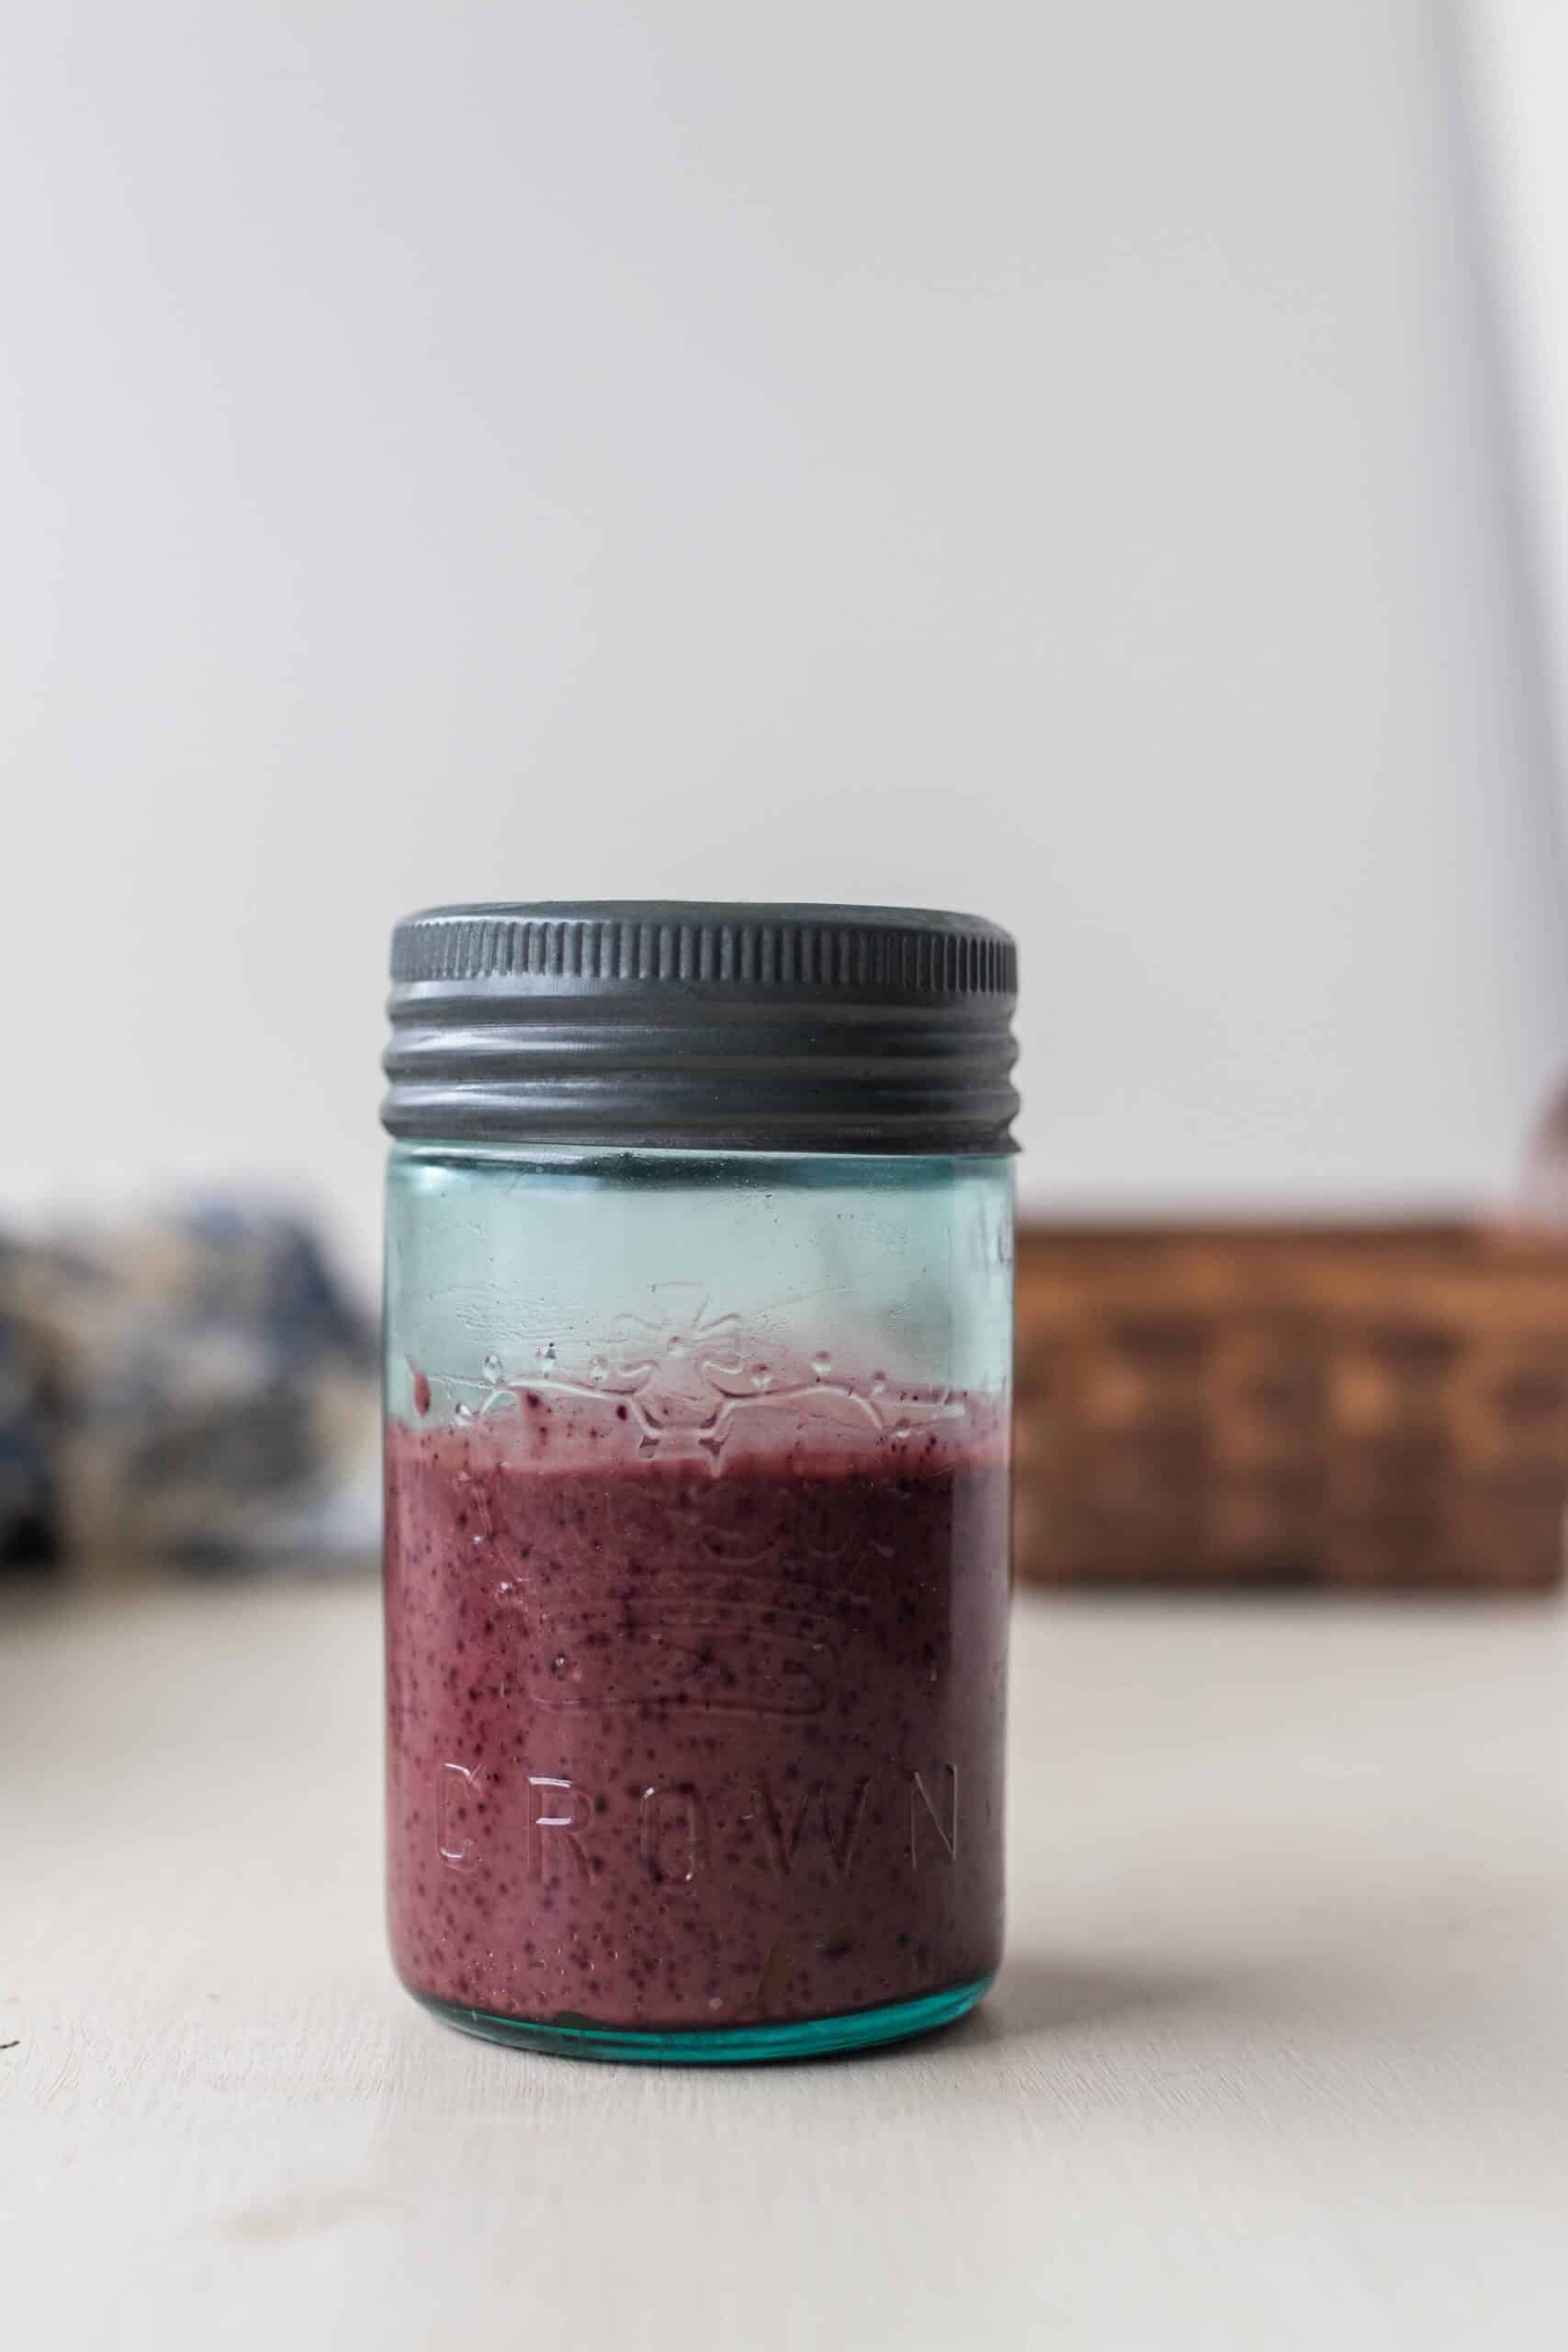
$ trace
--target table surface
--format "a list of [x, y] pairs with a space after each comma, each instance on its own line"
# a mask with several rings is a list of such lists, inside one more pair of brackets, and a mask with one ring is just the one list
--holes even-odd
[[90, 1600], [11, 1600], [0, 1618], [0, 2295], [19, 2346], [539, 2346], [758, 2352], [823, 2346], [1097, 2346], [1103, 2352], [1561, 2346], [1568, 2330], [1568, 1624], [1555, 1604], [1420, 1606], [1021, 1598], [1015, 1619], [1010, 1961], [991, 2002], [948, 2035], [879, 2056], [717, 2074], [586, 2065], [495, 2050], [440, 2028], [397, 1990], [379, 1939], [377, 1598], [371, 1584], [273, 1579], [239, 1589], [144, 1587]]

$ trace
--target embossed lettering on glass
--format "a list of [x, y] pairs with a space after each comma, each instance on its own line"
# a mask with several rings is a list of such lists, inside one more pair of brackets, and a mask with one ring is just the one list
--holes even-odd
[[408, 1988], [453, 2022], [499, 2040], [582, 2054], [705, 2061], [791, 2055], [894, 2039], [953, 2019], [983, 1996], [999, 1960], [1011, 1289], [1012, 942], [987, 922], [908, 910], [615, 904], [434, 910], [394, 935], [387, 1246], [387, 1633], [389, 1906], [393, 1957]]

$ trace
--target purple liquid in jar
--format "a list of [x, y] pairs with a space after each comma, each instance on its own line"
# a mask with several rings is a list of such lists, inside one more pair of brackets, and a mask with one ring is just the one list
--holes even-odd
[[467, 1426], [392, 1423], [387, 1443], [389, 1915], [394, 1959], [410, 1989], [443, 2002], [518, 2020], [655, 2031], [815, 2019], [903, 2002], [985, 1977], [999, 1958], [1008, 1482], [1002, 1415], [993, 1403], [958, 1398], [929, 1423], [873, 1430], [778, 1410], [750, 1413], [721, 1460], [642, 1458], [624, 1409], [520, 1389], [514, 1408]]

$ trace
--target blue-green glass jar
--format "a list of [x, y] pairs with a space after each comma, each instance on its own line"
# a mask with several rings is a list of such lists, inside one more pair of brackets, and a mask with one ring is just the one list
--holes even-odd
[[[855, 2047], [945, 2023], [980, 1998], [999, 1959], [1011, 1288], [1010, 944], [987, 925], [890, 910], [551, 908], [442, 910], [401, 926], [395, 947], [387, 1240], [387, 1552], [389, 1903], [394, 1959], [408, 1987], [454, 2022], [500, 2040], [588, 2055], [719, 2062]], [[859, 1068], [852, 1100], [834, 1091], [833, 1061]]]

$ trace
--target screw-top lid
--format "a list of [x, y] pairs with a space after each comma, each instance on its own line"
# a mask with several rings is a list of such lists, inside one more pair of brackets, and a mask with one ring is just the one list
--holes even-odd
[[916, 910], [839, 906], [608, 901], [438, 907], [406, 918], [393, 932], [385, 1125], [393, 1136], [423, 1140], [574, 1144], [694, 1149], [934, 1154], [1010, 1151], [1016, 946], [1005, 931], [973, 917]]

